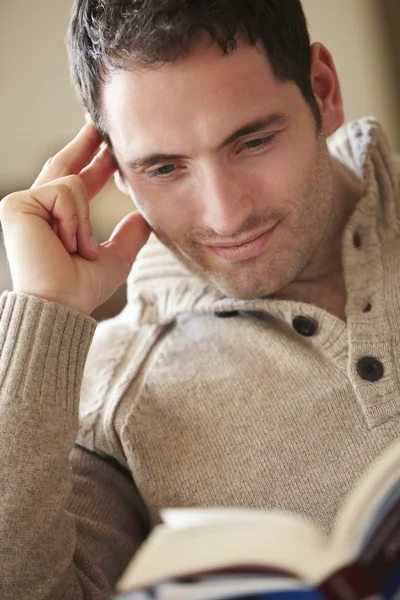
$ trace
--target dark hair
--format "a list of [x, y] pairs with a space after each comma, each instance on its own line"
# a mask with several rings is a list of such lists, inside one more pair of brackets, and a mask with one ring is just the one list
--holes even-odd
[[103, 134], [107, 133], [101, 105], [101, 86], [113, 69], [129, 68], [128, 63], [133, 59], [138, 66], [149, 67], [187, 57], [202, 35], [206, 32], [225, 54], [236, 49], [239, 39], [253, 45], [259, 43], [263, 46], [275, 75], [281, 81], [292, 82], [297, 85], [313, 113], [318, 130], [321, 126], [321, 116], [312, 88], [310, 76], [311, 57], [309, 36], [306, 19], [300, 0], [75, 0], [68, 32], [68, 49], [72, 79], [85, 106], [98, 128]]

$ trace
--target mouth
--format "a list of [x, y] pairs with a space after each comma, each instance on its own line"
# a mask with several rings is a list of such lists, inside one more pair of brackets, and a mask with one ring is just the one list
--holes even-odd
[[228, 244], [212, 245], [206, 245], [205, 247], [207, 248], [217, 256], [229, 262], [238, 262], [259, 256], [262, 252], [270, 240], [278, 225], [277, 222], [273, 227], [255, 236], [250, 237], [246, 240]]

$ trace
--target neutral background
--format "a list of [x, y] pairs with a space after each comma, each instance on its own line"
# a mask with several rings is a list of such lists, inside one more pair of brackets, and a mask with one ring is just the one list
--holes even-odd
[[[12, 191], [29, 187], [45, 160], [71, 139], [83, 124], [83, 112], [70, 83], [65, 48], [65, 36], [72, 0], [12, 0], [0, 0], [0, 79], [1, 83], [0, 106], [0, 198]], [[396, 24], [400, 22], [400, 2], [396, 0], [304, 0], [303, 4], [310, 24], [312, 39], [323, 42], [333, 54], [343, 89], [347, 121], [363, 115], [374, 115], [382, 122], [393, 145], [400, 151], [400, 113], [398, 109], [400, 96], [400, 49]], [[130, 200], [118, 194], [112, 182], [93, 204], [92, 215], [98, 241], [105, 239], [121, 217], [131, 209]], [[98, 313], [100, 317], [121, 308], [124, 292], [120, 292], [114, 301]], [[5, 262], [4, 253], [0, 252], [0, 291], [9, 285]]]

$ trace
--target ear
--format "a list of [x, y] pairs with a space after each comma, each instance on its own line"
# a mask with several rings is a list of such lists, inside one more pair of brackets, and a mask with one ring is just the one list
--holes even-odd
[[311, 80], [312, 86], [316, 100], [319, 106], [322, 118], [322, 127], [324, 136], [328, 137], [343, 125], [344, 120], [343, 103], [340, 85], [336, 69], [330, 52], [320, 43], [314, 43], [311, 47]]
[[117, 187], [122, 193], [126, 195], [130, 195], [130, 193], [126, 184], [125, 183], [124, 179], [121, 174], [119, 170], [117, 170], [114, 175], [114, 180]]

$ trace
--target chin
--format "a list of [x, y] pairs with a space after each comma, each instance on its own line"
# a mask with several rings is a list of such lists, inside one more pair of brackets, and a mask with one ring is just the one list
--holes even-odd
[[207, 279], [226, 296], [238, 300], [256, 300], [268, 296], [268, 291], [265, 290], [265, 286], [251, 284], [251, 285], [246, 284], [240, 285], [240, 282], [236, 281], [228, 281], [222, 277], [220, 278], [215, 274], [206, 274], [203, 275]]

